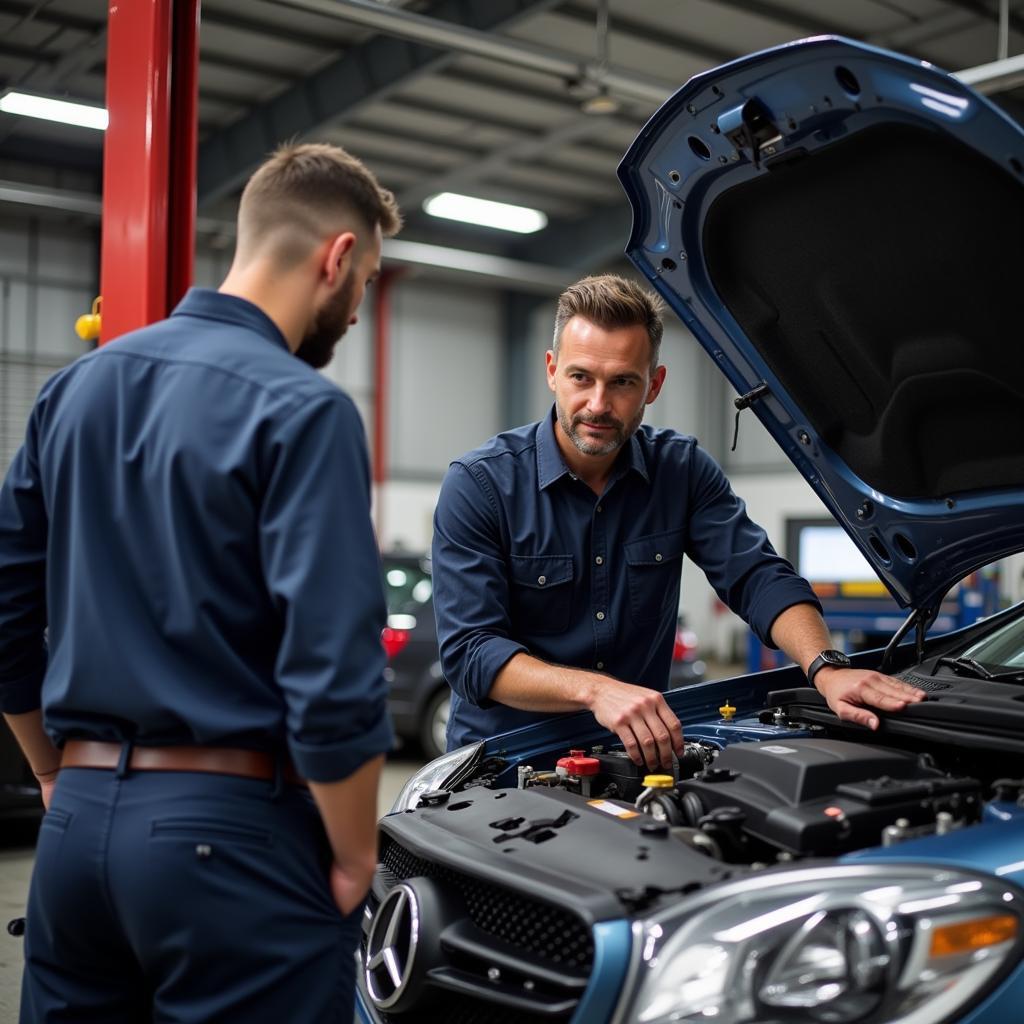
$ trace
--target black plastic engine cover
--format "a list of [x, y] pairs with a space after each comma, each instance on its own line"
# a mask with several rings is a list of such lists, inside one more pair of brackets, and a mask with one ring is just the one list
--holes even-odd
[[679, 791], [697, 795], [706, 812], [729, 806], [739, 808], [745, 816], [744, 828], [749, 834], [783, 850], [802, 855], [829, 855], [880, 844], [882, 829], [904, 817], [912, 827], [933, 823], [938, 812], [948, 810], [957, 818], [977, 819], [980, 809], [980, 783], [972, 778], [951, 778], [906, 752], [836, 740], [798, 738], [776, 743], [740, 743], [729, 746], [719, 756], [713, 768], [677, 786]]

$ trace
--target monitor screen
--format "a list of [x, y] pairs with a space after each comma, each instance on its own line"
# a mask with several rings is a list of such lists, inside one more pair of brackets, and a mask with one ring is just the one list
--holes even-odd
[[795, 524], [795, 546], [790, 544], [790, 556], [798, 572], [810, 582], [878, 582], [878, 576], [845, 531], [835, 524], [804, 522]]

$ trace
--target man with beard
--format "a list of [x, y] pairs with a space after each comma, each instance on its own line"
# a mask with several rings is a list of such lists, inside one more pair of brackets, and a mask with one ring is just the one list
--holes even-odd
[[673, 752], [682, 753], [682, 728], [660, 692], [667, 687], [684, 553], [701, 567], [722, 600], [749, 623], [766, 645], [780, 647], [801, 666], [840, 716], [876, 729], [878, 720], [869, 707], [896, 710], [923, 698], [923, 692], [879, 673], [839, 667], [814, 592], [773, 549], [763, 530], [751, 521], [716, 462], [690, 436], [641, 426], [645, 407], [659, 396], [667, 372], [658, 359], [663, 328], [658, 297], [623, 278], [608, 275], [583, 279], [559, 297], [552, 348], [546, 355], [548, 385], [555, 395], [554, 410], [540, 422], [504, 433], [451, 464], [436, 507], [433, 552], [434, 598], [443, 671], [454, 692], [448, 730], [448, 749], [530, 723], [552, 713], [589, 710], [601, 725], [617, 734], [635, 763], [669, 767]]
[[368, 462], [363, 428], [352, 400], [313, 368], [325, 366], [379, 269], [382, 241], [401, 226], [394, 198], [359, 161], [335, 146], [283, 147], [256, 171], [240, 199], [236, 259], [219, 291], [192, 289], [168, 319], [127, 335], [75, 362], [44, 386], [0, 494], [0, 707], [40, 781], [45, 806], [29, 900], [21, 1020], [37, 1024], [60, 1021], [351, 1021], [354, 999], [353, 957], [365, 895], [376, 863], [376, 796], [383, 754], [391, 746], [380, 639], [386, 611], [370, 509]]

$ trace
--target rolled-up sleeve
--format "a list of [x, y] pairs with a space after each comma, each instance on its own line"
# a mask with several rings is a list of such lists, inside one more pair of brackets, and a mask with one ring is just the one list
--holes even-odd
[[746, 622], [766, 646], [775, 648], [771, 635], [772, 624], [783, 611], [796, 604], [809, 603], [822, 610], [813, 590], [773, 548], [764, 530], [748, 518], [744, 503], [732, 490], [724, 473], [711, 456], [693, 444], [689, 477], [689, 498], [692, 510], [689, 524], [687, 553], [702, 569], [721, 600]]
[[18, 714], [36, 710], [41, 706], [41, 689], [47, 666], [46, 625], [46, 561], [48, 524], [37, 459], [37, 433], [34, 412], [28, 425], [25, 443], [15, 456], [0, 490], [0, 712]]
[[342, 780], [371, 758], [392, 748], [392, 733], [386, 710], [385, 655], [380, 638], [387, 617], [378, 549], [371, 523], [369, 469], [363, 425], [351, 400], [341, 393], [318, 397], [291, 415], [270, 443], [270, 469], [260, 517], [261, 558], [268, 591], [281, 618], [282, 632], [275, 677], [284, 693], [289, 750], [300, 774], [314, 782]]
[[488, 495], [484, 484], [462, 463], [453, 463], [442, 485], [435, 512], [432, 558], [433, 592], [442, 671], [455, 692], [469, 703], [484, 708], [494, 706], [488, 695], [499, 670], [517, 653], [528, 649], [511, 638], [508, 581], [496, 505]]

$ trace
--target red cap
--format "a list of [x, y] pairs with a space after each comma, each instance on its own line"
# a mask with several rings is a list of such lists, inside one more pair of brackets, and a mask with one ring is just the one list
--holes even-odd
[[566, 770], [569, 774], [579, 776], [589, 776], [598, 774], [600, 767], [600, 761], [596, 758], [584, 756], [584, 751], [572, 751], [569, 757], [563, 757], [557, 761], [557, 766]]

